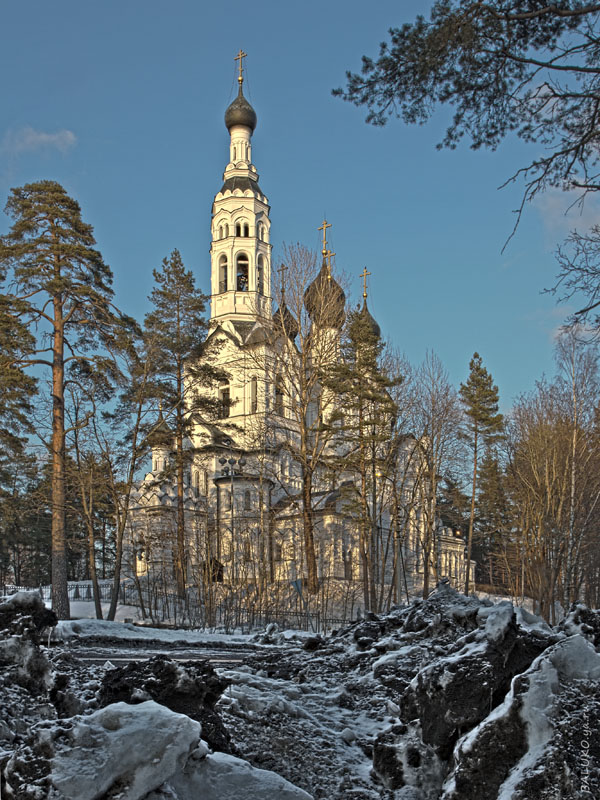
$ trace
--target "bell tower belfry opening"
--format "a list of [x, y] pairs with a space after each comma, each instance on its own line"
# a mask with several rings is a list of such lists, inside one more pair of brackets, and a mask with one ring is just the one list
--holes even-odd
[[223, 176], [224, 182], [213, 203], [211, 231], [211, 320], [222, 321], [228, 319], [249, 320], [271, 317], [271, 256], [269, 207], [267, 198], [259, 187], [257, 170], [252, 161], [252, 136], [257, 124], [256, 112], [243, 94], [244, 72], [244, 60], [248, 55], [240, 50], [235, 59], [238, 63], [238, 95], [225, 111], [225, 123], [230, 135], [229, 159]]

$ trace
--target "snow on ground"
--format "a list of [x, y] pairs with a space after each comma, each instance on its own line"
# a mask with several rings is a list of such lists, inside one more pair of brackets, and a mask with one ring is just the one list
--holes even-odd
[[[417, 600], [382, 617], [371, 615], [328, 638], [269, 629], [256, 636], [148, 629], [130, 624], [82, 619], [59, 623], [50, 652], [36, 644], [36, 634], [26, 616], [5, 619], [0, 606], [0, 728], [1, 791], [11, 784], [14, 800], [85, 800], [103, 797], [124, 800], [296, 800], [569, 800], [600, 795], [600, 672], [600, 613], [576, 606], [561, 627], [553, 629], [532, 614], [507, 602], [478, 601], [441, 586], [427, 601]], [[235, 669], [212, 671], [209, 666], [156, 659], [129, 668], [87, 667], [76, 659], [87, 643], [136, 640], [141, 655], [157, 641], [165, 646], [204, 644], [242, 649], [246, 663]], [[215, 715], [225, 737], [209, 730], [210, 713]], [[201, 739], [203, 729], [214, 753]]]
[[[70, 600], [70, 615], [72, 619], [96, 619], [96, 614], [95, 605], [93, 602], [80, 600]], [[115, 622], [122, 622], [127, 619], [132, 620], [142, 620], [142, 616], [139, 607], [135, 606], [118, 604], [116, 609]], [[103, 616], [106, 617], [110, 607], [110, 603], [102, 601], [101, 605]], [[50, 606], [50, 601], [46, 601], [49, 608]]]
[[[164, 645], [207, 645], [211, 644], [232, 645], [280, 645], [290, 641], [303, 641], [313, 636], [305, 631], [291, 630], [279, 631], [276, 625], [269, 625], [263, 634], [225, 633], [178, 629], [155, 628], [148, 625], [137, 625], [131, 622], [100, 620], [94, 618], [90, 617], [80, 617], [65, 621], [59, 621], [52, 633], [52, 642], [65, 642], [73, 640], [98, 642], [119, 640], [140, 643], [160, 643]], [[132, 607], [121, 606], [122, 611], [119, 615], [123, 620], [132, 618], [131, 614], [124, 612]], [[72, 616], [79, 605], [91, 605], [88, 603], [71, 603]]]
[[124, 703], [115, 703], [86, 716], [71, 718], [68, 728], [48, 725], [41, 728], [47, 752], [55, 749], [50, 758], [51, 780], [49, 799], [94, 800], [118, 786], [120, 800], [138, 800], [149, 797], [170, 797], [174, 800], [231, 800], [243, 797], [247, 800], [260, 800], [271, 797], [287, 800], [310, 800], [310, 796], [277, 775], [256, 769], [246, 762], [227, 754], [211, 753], [200, 737], [201, 725], [186, 716], [175, 713], [151, 700], [134, 706]]
[[254, 639], [250, 634], [239, 634], [209, 633], [202, 631], [161, 629], [147, 626], [138, 626], [131, 623], [123, 623], [93, 619], [77, 619], [59, 622], [52, 636], [52, 641], [59, 642], [67, 642], [72, 639], [96, 641], [109, 640], [115, 640], [143, 642], [159, 642], [166, 645], [186, 644], [207, 644], [212, 643], [247, 644]]

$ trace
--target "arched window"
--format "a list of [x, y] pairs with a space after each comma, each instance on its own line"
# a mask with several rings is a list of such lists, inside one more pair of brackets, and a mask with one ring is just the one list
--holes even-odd
[[228, 284], [227, 275], [228, 271], [227, 256], [225, 255], [221, 255], [219, 261], [219, 293], [225, 293], [228, 289]]
[[205, 497], [208, 493], [208, 472], [205, 468], [202, 473], [202, 493]]
[[233, 161], [235, 162], [237, 159], [237, 149], [234, 145], [233, 150]]
[[250, 538], [244, 540], [243, 547], [243, 558], [245, 562], [250, 562], [252, 559], [252, 552]]
[[275, 397], [274, 412], [279, 415], [284, 416], [284, 384], [283, 379], [281, 375], [277, 375], [275, 385]]
[[257, 384], [257, 377], [252, 377], [250, 384], [250, 409], [251, 413], [256, 413], [258, 407]]
[[229, 385], [225, 385], [220, 388], [219, 393], [219, 418], [225, 418], [230, 416], [231, 399], [230, 396], [230, 389]]
[[224, 227], [224, 233], [226, 239], [229, 235], [229, 225], [226, 223]]
[[242, 235], [242, 226], [241, 222], [236, 222], [235, 227], [235, 236], [239, 236], [238, 237]]
[[246, 489], [244, 493], [244, 510], [249, 511], [250, 511], [252, 507], [251, 502], [251, 494], [250, 490]]
[[200, 474], [198, 470], [194, 470], [193, 475], [193, 489], [195, 496], [199, 496], [200, 484]]
[[352, 551], [349, 547], [348, 549], [343, 551], [344, 575], [344, 580], [352, 581], [353, 577], [353, 556]]
[[273, 560], [276, 562], [281, 562], [283, 559], [283, 543], [281, 539], [276, 539], [273, 544]]
[[249, 226], [246, 222], [243, 227], [243, 236], [247, 238], [249, 237]]
[[264, 294], [264, 259], [262, 255], [258, 256], [257, 271], [257, 290], [259, 294]]
[[236, 273], [237, 291], [248, 291], [248, 285], [249, 263], [248, 256], [244, 253], [240, 253], [237, 257], [236, 268], [237, 266]]
[[218, 238], [221, 239], [223, 238], [223, 226], [221, 225], [218, 230]]

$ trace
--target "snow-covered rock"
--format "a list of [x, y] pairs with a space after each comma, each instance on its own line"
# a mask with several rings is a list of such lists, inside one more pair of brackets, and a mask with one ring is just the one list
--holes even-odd
[[444, 800], [487, 800], [492, 797], [501, 800], [555, 800], [600, 795], [600, 746], [595, 735], [600, 723], [600, 655], [582, 636], [576, 635], [553, 645], [540, 655], [524, 673], [516, 677], [505, 700], [477, 726], [458, 741], [454, 754], [454, 768], [447, 781], [441, 796]]
[[[599, 613], [576, 605], [558, 629], [506, 601], [476, 600], [443, 586], [428, 597], [382, 615], [372, 614], [330, 637], [292, 637], [273, 628], [262, 635], [271, 641], [221, 636], [228, 646], [245, 646], [244, 666], [215, 673], [209, 668], [159, 659], [123, 669], [85, 665], [76, 658], [88, 641], [137, 638], [137, 648], [154, 641], [196, 643], [210, 638], [194, 632], [145, 630], [126, 625], [73, 621], [59, 626], [78, 646], [60, 645], [47, 652], [36, 643], [39, 630], [18, 600], [10, 624], [0, 636], [6, 669], [0, 669], [0, 770], [9, 783], [2, 783], [2, 798], [13, 800], [63, 800], [68, 797], [53, 781], [81, 780], [87, 765], [101, 775], [113, 764], [114, 783], [98, 797], [114, 800], [139, 796], [142, 800], [212, 800], [270, 798], [332, 800], [568, 800], [600, 796], [600, 722]], [[124, 707], [130, 711], [117, 713], [118, 729], [145, 727], [147, 740], [129, 737], [128, 752], [98, 721], [101, 712]], [[198, 733], [218, 748], [204, 710], [221, 718], [237, 756], [210, 752]], [[165, 753], [149, 759], [157, 729], [163, 730]], [[154, 720], [140, 725], [139, 709], [158, 707]], [[82, 770], [76, 755], [77, 748], [91, 748]], [[173, 718], [187, 719], [180, 737]], [[189, 724], [197, 726], [195, 736], [184, 734]]]
[[136, 703], [151, 699], [178, 713], [183, 713], [202, 724], [203, 737], [212, 749], [228, 753], [232, 752], [231, 740], [215, 709], [215, 705], [228, 685], [227, 681], [219, 677], [208, 662], [175, 662], [160, 654], [143, 663], [135, 662], [106, 672], [98, 696], [99, 705], [104, 706], [117, 702]]
[[[203, 760], [191, 759], [187, 767], [166, 783], [173, 793], [173, 800], [266, 800], [271, 798], [279, 800], [312, 800], [311, 796], [275, 773], [253, 767], [247, 762], [233, 756], [221, 753], [208, 754]], [[159, 794], [156, 798], [152, 795], [146, 800], [158, 800]]]
[[566, 616], [559, 626], [559, 630], [563, 631], [568, 635], [580, 634], [593, 643], [595, 647], [600, 647], [600, 610], [592, 610], [582, 604], [573, 604]]
[[[198, 745], [201, 729], [200, 724], [181, 714], [175, 714], [152, 700], [136, 706], [120, 703], [112, 704], [86, 717], [75, 717], [61, 725], [59, 735], [52, 741], [56, 751], [51, 761], [50, 784], [58, 791], [57, 798], [72, 800], [94, 800], [118, 786], [121, 800], [140, 800], [183, 768], [192, 750]], [[40, 738], [53, 736], [53, 730], [41, 729]]]
[[40, 594], [36, 591], [20, 591], [0, 598], [0, 630], [4, 630], [13, 625], [18, 618], [25, 617], [30, 618], [33, 627], [38, 633], [57, 625], [57, 618], [54, 612], [46, 608]]
[[56, 623], [56, 616], [46, 609], [38, 593], [22, 591], [0, 600], [0, 665], [5, 681], [9, 679], [36, 695], [43, 694], [51, 684], [50, 666], [39, 646], [39, 635], [43, 629]]
[[47, 798], [51, 800], [97, 800], [108, 797], [123, 800], [146, 800], [169, 797], [173, 800], [239, 800], [257, 800], [271, 797], [283, 800], [312, 800], [309, 795], [274, 773], [254, 768], [245, 761], [226, 754], [211, 754], [206, 744], [200, 739], [201, 725], [183, 714], [177, 714], [152, 700], [134, 706], [124, 703], [115, 703], [89, 715], [53, 722], [40, 722], [31, 733], [27, 747], [14, 753], [5, 770], [7, 792], [18, 800]]

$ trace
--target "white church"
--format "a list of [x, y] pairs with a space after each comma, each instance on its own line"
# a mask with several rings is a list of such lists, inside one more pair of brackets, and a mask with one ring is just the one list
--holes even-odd
[[[445, 577], [458, 588], [464, 580], [465, 542], [456, 531], [436, 525], [434, 557], [422, 548], [424, 520], [413, 485], [403, 485], [401, 508], [391, 502], [392, 487], [383, 480], [369, 493], [371, 524], [367, 533], [355, 514], [361, 489], [351, 472], [332, 474], [328, 457], [336, 447], [335, 436], [323, 434], [324, 423], [336, 410], [336, 397], [321, 389], [311, 370], [317, 364], [322, 368], [340, 357], [339, 342], [345, 315], [346, 296], [334, 276], [327, 238], [328, 223], [323, 221], [322, 269], [305, 286], [297, 286], [303, 269], [274, 268], [272, 261], [270, 207], [252, 160], [252, 139], [258, 116], [243, 94], [243, 56], [239, 51], [239, 92], [224, 114], [230, 137], [228, 162], [212, 207], [210, 262], [210, 340], [217, 343], [215, 361], [229, 376], [228, 382], [214, 388], [220, 402], [220, 418], [209, 420], [193, 416], [193, 432], [186, 444], [191, 455], [184, 488], [187, 583], [205, 598], [224, 598], [227, 591], [239, 591], [248, 598], [255, 589], [279, 599], [280, 604], [306, 598], [306, 508], [309, 504], [321, 604], [342, 613], [361, 611], [369, 602], [362, 593], [367, 559], [377, 559], [375, 571], [379, 609], [419, 591], [428, 560], [431, 583]], [[152, 453], [151, 471], [137, 484], [130, 498], [126, 561], [135, 580], [174, 586], [173, 561], [177, 512], [177, 491], [168, 469], [175, 442], [163, 413], [148, 438]], [[407, 435], [396, 458], [413, 460], [419, 443]], [[379, 337], [379, 327], [366, 308], [366, 276], [362, 313]], [[312, 468], [310, 494], [306, 495], [306, 460]]]

